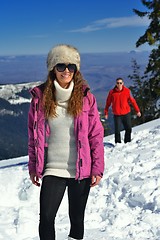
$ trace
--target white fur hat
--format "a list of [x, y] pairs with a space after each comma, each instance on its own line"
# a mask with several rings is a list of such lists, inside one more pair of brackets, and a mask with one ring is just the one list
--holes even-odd
[[80, 68], [80, 55], [77, 49], [74, 47], [70, 45], [62, 44], [60, 44], [51, 49], [48, 54], [47, 61], [47, 65], [48, 71], [52, 71], [55, 65], [59, 63], [67, 63], [76, 64], [78, 71]]

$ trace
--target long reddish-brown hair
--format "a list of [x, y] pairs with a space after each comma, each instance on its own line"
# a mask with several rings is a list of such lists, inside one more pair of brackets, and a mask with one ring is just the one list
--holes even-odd
[[[83, 97], [84, 95], [83, 86], [86, 85], [88, 86], [87, 82], [83, 79], [82, 74], [78, 71], [74, 74], [73, 81], [74, 81], [74, 85], [72, 93], [68, 103], [68, 107], [67, 110], [68, 114], [69, 114], [74, 117], [81, 113], [83, 104]], [[55, 88], [54, 81], [56, 78], [56, 76], [53, 69], [48, 75], [47, 80], [46, 80], [44, 89], [43, 94], [42, 102], [44, 110], [45, 116], [48, 120], [49, 117], [57, 117], [56, 110], [57, 103], [56, 101]]]

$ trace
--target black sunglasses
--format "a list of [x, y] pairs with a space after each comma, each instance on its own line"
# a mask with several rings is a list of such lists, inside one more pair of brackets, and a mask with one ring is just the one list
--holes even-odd
[[67, 65], [63, 63], [59, 63], [55, 66], [58, 72], [62, 72], [66, 70], [67, 67], [69, 71], [73, 73], [74, 71], [75, 73], [77, 69], [76, 64], [69, 64]]
[[115, 84], [122, 84], [122, 82], [118, 82]]

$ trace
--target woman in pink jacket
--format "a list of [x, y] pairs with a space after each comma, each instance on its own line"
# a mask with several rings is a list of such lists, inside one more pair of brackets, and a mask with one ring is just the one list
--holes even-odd
[[102, 177], [104, 169], [104, 165], [103, 128], [100, 120], [95, 97], [90, 93], [89, 89], [80, 72], [80, 56], [78, 50], [72, 46], [62, 44], [56, 46], [50, 50], [47, 59], [48, 76], [46, 82], [41, 85], [36, 87], [31, 90], [32, 98], [28, 119], [28, 130], [29, 136], [28, 140], [29, 168], [30, 177], [33, 184], [40, 187], [39, 178], [42, 178], [42, 183], [40, 195], [40, 215], [39, 232], [40, 240], [55, 240], [55, 229], [54, 224], [56, 215], [64, 194], [66, 188], [68, 188], [69, 216], [71, 225], [68, 239], [83, 239], [84, 231], [84, 217], [85, 209], [89, 193], [91, 187], [98, 185]]

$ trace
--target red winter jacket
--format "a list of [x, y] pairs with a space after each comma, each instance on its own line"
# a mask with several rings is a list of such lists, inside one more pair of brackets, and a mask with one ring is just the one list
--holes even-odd
[[111, 104], [112, 106], [112, 111], [114, 115], [124, 115], [130, 112], [131, 111], [130, 106], [131, 103], [137, 113], [140, 111], [135, 99], [132, 97], [130, 91], [127, 87], [123, 86], [122, 90], [119, 90], [116, 86], [111, 90], [110, 91], [106, 100], [105, 113], [105, 115], [108, 115], [108, 110]]

